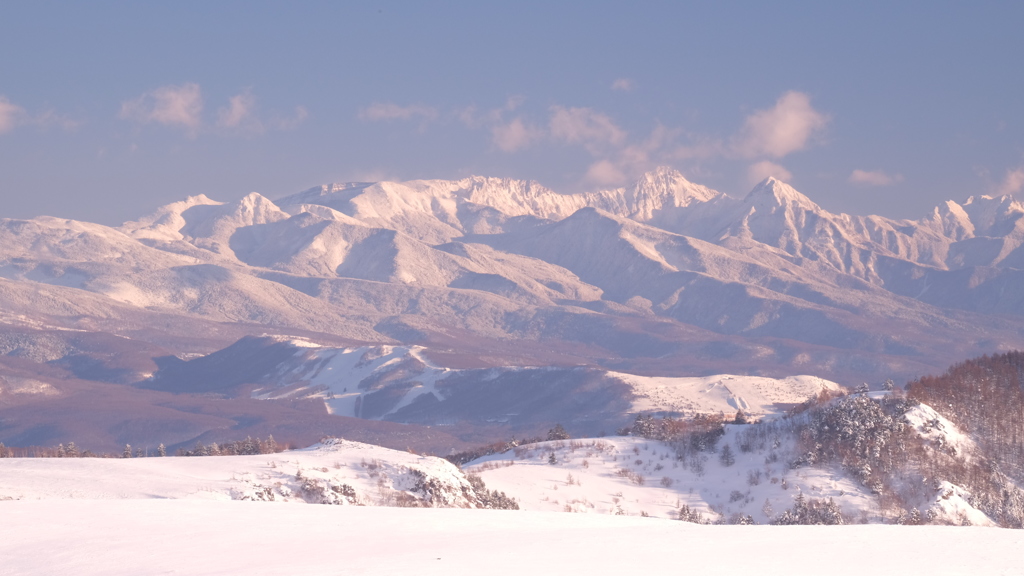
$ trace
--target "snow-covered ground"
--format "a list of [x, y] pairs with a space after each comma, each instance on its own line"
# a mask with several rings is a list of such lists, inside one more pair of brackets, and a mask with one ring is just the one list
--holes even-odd
[[[701, 515], [703, 520], [735, 523], [746, 517], [759, 524], [769, 523], [786, 510], [792, 509], [798, 497], [836, 502], [848, 523], [893, 522], [892, 511], [881, 510], [877, 496], [838, 465], [790, 467], [799, 457], [795, 432], [782, 423], [778, 425], [726, 425], [724, 435], [715, 442], [713, 451], [681, 451], [663, 442], [637, 437], [617, 437], [552, 441], [521, 446], [503, 453], [486, 456], [465, 464], [464, 471], [481, 476], [488, 487], [514, 496], [523, 510], [646, 516], [676, 519], [682, 506]], [[993, 526], [992, 519], [969, 504], [969, 491], [941, 479], [917, 479], [935, 486], [922, 494], [922, 501], [909, 503], [941, 524], [958, 524], [965, 521], [977, 526]], [[918, 405], [907, 415], [915, 429], [935, 447], [960, 447], [960, 455], [968, 454], [970, 439], [926, 405]]]
[[[923, 573], [932, 574], [1020, 574], [1024, 531], [934, 526], [708, 526], [674, 520], [683, 504], [710, 520], [747, 515], [762, 524], [793, 504], [795, 496], [835, 500], [853, 521], [879, 519], [872, 496], [840, 471], [808, 466], [786, 471], [787, 438], [748, 433], [758, 427], [731, 425], [717, 443], [717, 453], [695, 451], [682, 461], [668, 444], [632, 436], [543, 442], [482, 458], [459, 469], [442, 459], [334, 439], [307, 449], [264, 455], [114, 459], [84, 458], [3, 458], [0, 466], [0, 575], [43, 574], [426, 574], [617, 573], [636, 570], [709, 571], [715, 573], [802, 574]], [[484, 510], [467, 473], [482, 476], [490, 490], [502, 490], [517, 500], [520, 511]], [[951, 519], [964, 510], [966, 495], [957, 487], [944, 482], [936, 499]], [[726, 444], [734, 458], [723, 458]]]
[[[241, 456], [171, 457], [119, 459], [85, 458], [0, 458], [0, 500], [103, 499], [174, 499], [231, 500], [370, 505], [429, 504], [440, 506], [471, 507], [473, 501], [464, 494], [467, 489], [472, 492], [463, 474], [448, 461], [356, 442], [329, 440], [310, 448], [273, 454]], [[424, 487], [427, 481], [432, 481], [429, 497]]]
[[579, 574], [675, 573], [793, 575], [927, 574], [932, 575], [1022, 574], [1020, 552], [1024, 543], [1023, 532], [980, 528], [876, 526], [706, 526], [649, 518], [506, 511], [315, 506], [290, 506], [270, 503], [173, 500], [48, 500], [0, 502], [0, 575], [139, 576], [154, 574], [226, 575], [330, 575]]
[[[787, 470], [786, 460], [792, 456], [789, 444], [772, 449], [741, 452], [739, 434], [745, 426], [729, 426], [725, 435], [718, 443], [719, 453], [701, 452], [681, 462], [672, 448], [664, 443], [635, 437], [617, 437], [543, 442], [519, 447], [512, 451], [481, 458], [465, 465], [464, 470], [481, 476], [489, 488], [503, 491], [516, 497], [521, 508], [527, 510], [626, 515], [640, 515], [676, 519], [682, 505], [701, 514], [709, 521], [749, 515], [758, 523], [765, 523], [792, 506], [797, 495], [826, 500], [831, 498], [854, 520], [879, 521], [875, 500], [865, 488], [838, 470], [811, 467]], [[729, 445], [735, 463], [724, 465], [721, 457], [724, 445]]]
[[732, 415], [737, 409], [756, 416], [781, 413], [785, 406], [804, 401], [824, 390], [830, 391], [841, 390], [841, 385], [815, 376], [800, 375], [777, 379], [765, 377], [731, 375], [725, 374], [702, 377], [647, 377], [610, 371], [609, 376], [618, 378], [630, 385], [636, 397], [633, 406], [634, 412], [670, 411], [690, 413], [726, 413]]

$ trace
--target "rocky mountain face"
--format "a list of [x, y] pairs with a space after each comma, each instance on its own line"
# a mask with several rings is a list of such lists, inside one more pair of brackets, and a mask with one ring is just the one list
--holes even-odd
[[[31, 385], [0, 384], [0, 410], [61, 397], [76, 386], [131, 385], [134, 395], [184, 392], [148, 387], [145, 382], [169, 381], [177, 363], [223, 349], [244, 336], [276, 335], [305, 338], [332, 347], [417, 346], [434, 366], [464, 370], [506, 367], [560, 367], [666, 377], [736, 374], [781, 377], [804, 373], [849, 385], [939, 372], [955, 360], [1024, 346], [1024, 206], [1010, 198], [973, 197], [962, 203], [948, 202], [917, 221], [830, 213], [785, 183], [768, 178], [740, 200], [692, 183], [673, 170], [658, 169], [626, 188], [583, 194], [560, 194], [534, 182], [478, 177], [455, 180], [330, 184], [272, 201], [256, 193], [226, 204], [199, 195], [161, 208], [153, 214], [115, 228], [47, 217], [0, 221], [0, 370], [5, 382], [39, 382]], [[249, 369], [220, 366], [211, 372], [193, 371], [191, 392], [219, 389], [211, 380]], [[244, 379], [224, 397], [253, 392]]]

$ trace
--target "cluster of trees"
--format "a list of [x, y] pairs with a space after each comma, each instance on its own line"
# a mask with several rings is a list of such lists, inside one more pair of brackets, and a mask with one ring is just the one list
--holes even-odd
[[444, 458], [457, 466], [461, 466], [469, 462], [487, 455], [504, 453], [521, 445], [532, 444], [542, 442], [547, 439], [539, 437], [521, 439], [517, 439], [513, 436], [510, 440], [496, 442], [475, 448], [447, 455]]
[[28, 457], [41, 458], [64, 458], [99, 457], [110, 458], [117, 457], [117, 455], [106, 453], [97, 454], [91, 451], [79, 449], [73, 441], [66, 444], [62, 443], [55, 447], [32, 446], [24, 447], [7, 447], [0, 441], [0, 458]]
[[882, 476], [887, 475], [903, 464], [908, 445], [919, 442], [908, 426], [904, 416], [913, 403], [903, 398], [890, 397], [879, 402], [864, 395], [838, 396], [826, 394], [800, 407], [807, 414], [799, 433], [801, 456], [793, 463], [794, 467], [809, 464], [837, 462], [878, 493], [883, 485]]
[[999, 464], [1000, 470], [1019, 481], [1024, 481], [1024, 352], [1017, 351], [993, 356], [985, 356], [955, 365], [942, 375], [925, 377], [908, 384], [908, 397], [929, 405], [972, 437], [986, 457]]
[[508, 496], [503, 492], [487, 489], [483, 480], [480, 476], [473, 474], [468, 474], [466, 477], [473, 489], [481, 506], [488, 509], [515, 510], [519, 510], [519, 504], [512, 498]]
[[807, 500], [801, 492], [797, 496], [791, 509], [786, 510], [770, 522], [774, 525], [844, 525], [846, 521], [839, 506], [831, 498], [827, 501], [812, 498]]
[[671, 443], [687, 442], [693, 450], [700, 451], [712, 450], [720, 437], [724, 434], [725, 416], [718, 414], [698, 414], [690, 419], [676, 418], [668, 416], [657, 418], [647, 414], [638, 414], [632, 426], [618, 431], [620, 435], [631, 435]]
[[[27, 457], [54, 458], [87, 458], [91, 457], [110, 458], [123, 458], [162, 457], [167, 455], [166, 447], [162, 442], [155, 449], [138, 447], [127, 444], [120, 453], [97, 453], [87, 450], [81, 450], [73, 441], [66, 444], [62, 443], [55, 447], [38, 447], [12, 448], [0, 443], [0, 458]], [[279, 445], [271, 435], [265, 441], [258, 438], [247, 437], [243, 440], [227, 442], [222, 444], [212, 443], [207, 446], [199, 442], [192, 450], [178, 449], [177, 456], [242, 455], [275, 453], [285, 450], [287, 446]]]
[[568, 440], [571, 436], [560, 423], [556, 425], [547, 432], [546, 437], [537, 437], [521, 439], [517, 439], [513, 436], [510, 440], [496, 442], [445, 456], [444, 458], [456, 465], [461, 467], [462, 465], [487, 455], [504, 453], [521, 445], [533, 444], [545, 441]]
[[977, 446], [978, 454], [972, 454], [969, 464], [958, 459], [959, 467], [953, 468], [944, 478], [971, 491], [970, 503], [983, 511], [1003, 526], [1024, 528], [1024, 492], [1019, 488], [1024, 482], [1024, 352], [1016, 351], [992, 356], [985, 356], [956, 364], [942, 375], [925, 377], [907, 384], [907, 397], [927, 404], [968, 434]]
[[176, 452], [178, 456], [188, 456], [245, 455], [267, 454], [281, 452], [286, 448], [277, 444], [271, 434], [265, 442], [259, 438], [254, 439], [248, 436], [243, 440], [228, 442], [222, 444], [212, 443], [208, 445], [198, 442], [192, 450], [180, 449]]

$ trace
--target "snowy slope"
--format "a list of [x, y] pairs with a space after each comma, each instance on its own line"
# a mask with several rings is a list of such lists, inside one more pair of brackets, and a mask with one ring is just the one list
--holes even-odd
[[472, 488], [456, 467], [443, 459], [422, 456], [361, 443], [332, 439], [305, 449], [280, 453], [245, 456], [161, 457], [122, 459], [86, 458], [0, 458], [0, 500], [99, 499], [165, 499], [248, 500], [272, 502], [348, 505], [410, 505], [449, 507], [473, 507], [477, 505]]
[[817, 575], [826, 572], [837, 576], [894, 573], [940, 575], [1019, 574], [1021, 536], [1017, 531], [933, 526], [799, 526], [782, 529], [762, 526], [706, 526], [649, 518], [479, 510], [265, 505], [261, 503], [158, 500], [134, 501], [48, 501], [0, 502], [0, 554], [3, 574], [98, 575], [202, 574], [309, 575], [363, 574], [368, 576], [401, 574], [446, 575], [484, 571], [493, 575], [550, 574], [622, 574], [637, 570], [668, 573], [684, 569], [698, 573], [754, 573], [769, 576]]
[[[677, 519], [683, 506], [702, 522], [738, 523], [744, 516], [759, 524], [769, 523], [794, 506], [798, 497], [835, 502], [848, 522], [894, 522], [893, 512], [884, 510], [878, 495], [837, 466], [791, 466], [799, 456], [794, 435], [773, 428], [764, 436], [755, 426], [729, 425], [713, 450], [686, 452], [663, 442], [636, 437], [617, 437], [552, 441], [521, 446], [500, 454], [482, 457], [465, 465], [463, 469], [484, 479], [488, 487], [514, 496], [523, 510], [647, 516]], [[909, 503], [934, 523], [958, 525], [965, 520], [975, 526], [995, 526], [988, 516], [969, 504], [970, 492], [947, 481], [916, 478], [920, 481], [936, 483], [919, 501]]]
[[[735, 455], [735, 464], [724, 466], [715, 453], [699, 454], [696, 459], [680, 461], [675, 450], [665, 443], [635, 437], [616, 437], [546, 442], [517, 448], [507, 453], [484, 457], [463, 466], [468, 472], [479, 474], [488, 486], [515, 496], [524, 510], [648, 516], [676, 519], [682, 505], [699, 513], [709, 522], [750, 515], [759, 524], [765, 524], [784, 510], [791, 508], [798, 494], [820, 499], [833, 499], [850, 518], [878, 522], [880, 517], [875, 500], [868, 490], [839, 471], [815, 468], [789, 470], [785, 460], [793, 449], [788, 443], [772, 449], [778, 459], [766, 464], [767, 450], [741, 452], [737, 435], [741, 427], [730, 426], [720, 445], [729, 444]], [[555, 464], [550, 463], [550, 454], [555, 455]]]

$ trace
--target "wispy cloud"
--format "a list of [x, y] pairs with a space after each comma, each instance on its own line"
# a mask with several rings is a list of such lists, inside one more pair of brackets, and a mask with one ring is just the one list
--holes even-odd
[[506, 115], [515, 111], [524, 103], [524, 98], [520, 96], [513, 96], [508, 98], [504, 106], [481, 112], [474, 105], [456, 111], [455, 115], [460, 122], [470, 129], [478, 129], [486, 127], [490, 130], [492, 142], [499, 150], [510, 153], [517, 152], [526, 148], [545, 138], [546, 134], [544, 129], [530, 122], [520, 115], [510, 120], [506, 120]]
[[505, 152], [514, 152], [523, 149], [544, 136], [543, 131], [537, 127], [529, 125], [521, 118], [516, 118], [509, 122], [495, 125], [491, 128], [493, 144]]
[[0, 96], [0, 133], [10, 132], [14, 128], [25, 115], [25, 109], [12, 103], [5, 96]]
[[874, 186], [887, 186], [903, 180], [903, 176], [899, 174], [892, 176], [881, 171], [867, 171], [855, 168], [847, 180], [852, 183]]
[[743, 157], [752, 158], [763, 156], [781, 158], [791, 153], [805, 148], [811, 138], [821, 131], [827, 124], [829, 120], [828, 116], [817, 111], [811, 106], [809, 97], [802, 92], [790, 91], [780, 97], [773, 108], [765, 110], [759, 110], [747, 117], [743, 128], [733, 143], [734, 150]]
[[560, 106], [552, 106], [551, 111], [551, 116], [549, 124], [551, 136], [557, 140], [561, 140], [568, 143], [576, 143], [581, 144], [589, 149], [605, 145], [620, 145], [624, 143], [627, 135], [625, 131], [617, 126], [607, 115], [595, 111], [589, 108], [567, 108]]
[[374, 121], [397, 120], [409, 120], [417, 118], [424, 120], [432, 120], [438, 118], [438, 112], [436, 108], [416, 104], [407, 106], [402, 106], [392, 103], [374, 103], [360, 111], [359, 117], [366, 120]]
[[635, 85], [633, 80], [626, 78], [619, 78], [614, 80], [611, 86], [611, 90], [628, 92], [633, 90]]
[[1008, 170], [1006, 176], [997, 189], [998, 194], [1003, 195], [1015, 194], [1024, 189], [1024, 167], [1023, 167], [1012, 170]]
[[143, 124], [154, 124], [185, 129], [191, 138], [202, 132], [212, 131], [223, 135], [243, 133], [262, 133], [268, 130], [291, 130], [303, 122], [308, 114], [302, 106], [295, 107], [294, 114], [282, 117], [271, 114], [269, 118], [258, 113], [257, 99], [250, 88], [228, 98], [226, 105], [218, 108], [214, 121], [204, 120], [204, 101], [201, 87], [195, 83], [164, 86], [122, 103], [119, 117]]
[[[789, 181], [793, 175], [786, 168], [772, 161], [807, 147], [829, 122], [828, 116], [814, 109], [807, 94], [791, 91], [780, 96], [772, 108], [757, 111], [747, 117], [742, 129], [731, 138], [686, 133], [682, 130], [658, 125], [648, 134], [631, 134], [606, 113], [592, 108], [555, 105], [548, 107], [546, 119], [539, 119], [536, 110], [522, 110], [523, 97], [511, 97], [503, 106], [483, 110], [470, 106], [441, 114], [438, 109], [420, 104], [405, 106], [389, 103], [375, 103], [361, 110], [358, 117], [369, 120], [424, 120], [423, 127], [429, 120], [456, 121], [473, 130], [488, 131], [494, 149], [506, 153], [515, 153], [533, 147], [553, 144], [584, 149], [591, 158], [582, 181], [603, 186], [620, 185], [660, 165], [689, 164], [691, 171], [699, 171], [702, 164], [712, 160], [746, 159], [748, 176], [758, 181], [769, 175]], [[620, 78], [611, 83], [614, 90], [629, 90], [634, 86], [629, 78]]]
[[626, 174], [622, 171], [616, 163], [607, 159], [603, 159], [591, 164], [586, 172], [585, 179], [589, 182], [602, 186], [616, 186], [622, 184], [627, 178]]
[[65, 130], [75, 130], [82, 122], [58, 113], [51, 109], [34, 114], [29, 112], [24, 108], [13, 103], [4, 96], [0, 94], [0, 133], [10, 132], [20, 125], [33, 125], [45, 129], [55, 126]]
[[782, 166], [770, 161], [765, 160], [754, 163], [748, 167], [747, 174], [748, 184], [752, 185], [756, 184], [769, 177], [773, 177], [779, 180], [786, 181], [790, 181], [793, 176], [791, 172]]
[[285, 117], [275, 117], [268, 123], [274, 128], [284, 131], [294, 130], [308, 118], [309, 114], [306, 108], [302, 106], [296, 106], [292, 115]]
[[228, 106], [220, 108], [217, 115], [217, 126], [225, 128], [235, 128], [247, 123], [251, 128], [262, 130], [262, 125], [254, 118], [254, 114], [256, 107], [256, 100], [250, 90], [246, 90], [241, 93], [230, 98]]
[[45, 128], [56, 126], [64, 130], [71, 131], [81, 126], [83, 122], [58, 113], [53, 110], [47, 110], [29, 118], [27, 122]]
[[122, 103], [120, 114], [121, 118], [142, 123], [156, 123], [167, 126], [177, 126], [186, 128], [193, 136], [202, 124], [203, 101], [200, 86], [194, 83], [188, 83], [178, 86], [163, 86], [134, 99]]

